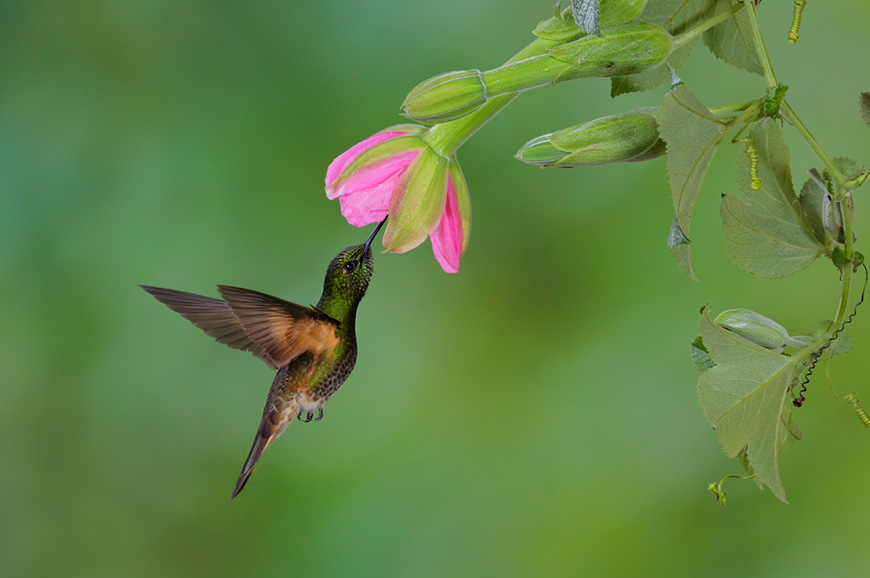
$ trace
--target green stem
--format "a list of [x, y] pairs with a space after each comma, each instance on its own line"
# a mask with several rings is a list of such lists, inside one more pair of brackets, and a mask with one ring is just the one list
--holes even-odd
[[763, 99], [759, 100], [751, 101], [748, 105], [739, 115], [732, 119], [727, 123], [730, 127], [734, 127], [738, 125], [752, 122], [759, 117], [758, 116], [763, 107]]
[[678, 49], [694, 40], [706, 31], [731, 17], [743, 8], [743, 4], [736, 4], [727, 10], [714, 16], [695, 27], [674, 38], [674, 50]]
[[[487, 103], [471, 113], [455, 120], [434, 125], [426, 133], [425, 140], [433, 149], [442, 154], [448, 156], [452, 154], [478, 130], [512, 101], [519, 93], [514, 93], [489, 99]], [[505, 63], [509, 64], [546, 53], [550, 49], [564, 43], [559, 41], [537, 38]]]
[[747, 8], [748, 17], [753, 36], [754, 43], [756, 47], [757, 54], [762, 66], [767, 85], [768, 92], [772, 93], [778, 85], [763, 38], [758, 18], [757, 9], [753, 0], [744, 0], [744, 4]]
[[840, 327], [845, 317], [849, 299], [853, 269], [852, 264], [848, 263], [843, 269], [843, 278], [841, 296], [839, 305], [836, 317], [827, 334], [832, 335]]
[[[853, 214], [847, 207], [847, 203], [845, 200], [839, 204], [844, 227], [844, 252], [847, 258], [851, 260], [853, 256], [853, 239], [852, 224]], [[851, 265], [849, 267], [851, 270]]]
[[839, 170], [822, 148], [820, 144], [790, 106], [784, 99], [781, 110], [784, 118], [795, 127], [807, 143], [813, 150], [835, 180], [837, 186], [834, 192], [836, 197], [835, 200], [841, 200], [845, 192], [841, 190], [846, 178]]
[[742, 113], [752, 105], [757, 103], [757, 100], [753, 100], [738, 104], [724, 105], [719, 107], [709, 108], [710, 112], [715, 116], [724, 116], [735, 113]]
[[842, 270], [843, 273], [841, 294], [836, 315], [830, 327], [823, 337], [808, 345], [794, 355], [795, 363], [800, 364], [813, 357], [820, 354], [821, 348], [829, 344], [833, 336], [841, 326], [845, 317], [847, 311], [853, 273], [852, 263], [848, 263]]

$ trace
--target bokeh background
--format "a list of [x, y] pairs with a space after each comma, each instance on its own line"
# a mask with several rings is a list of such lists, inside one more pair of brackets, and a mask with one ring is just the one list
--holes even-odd
[[[376, 255], [377, 272], [359, 314], [360, 359], [354, 374], [328, 406], [323, 423], [294, 425], [268, 452], [239, 499], [229, 497], [256, 428], [272, 373], [255, 359], [215, 344], [136, 287], [143, 282], [213, 295], [215, 283], [246, 286], [304, 303], [317, 301], [326, 265], [336, 252], [368, 234], [348, 226], [322, 192], [326, 164], [350, 145], [399, 119], [398, 104], [416, 82], [449, 69], [494, 67], [531, 39], [529, 31], [551, 12], [551, 1], [189, 2], [100, 0], [91, 2], [6, 2], [0, 5], [0, 396], [0, 576], [113, 576], [840, 576], [865, 574], [870, 560], [870, 437], [845, 404], [833, 400], [821, 371], [797, 416], [806, 437], [780, 459], [790, 506], [747, 482], [730, 482], [727, 508], [717, 505], [705, 487], [739, 466], [724, 456], [697, 405], [688, 347], [697, 330], [698, 307], [750, 307], [801, 331], [834, 314], [838, 293], [837, 272], [824, 260], [785, 280], [763, 281], [738, 271], [724, 253], [718, 214], [719, 193], [734, 189], [734, 147], [723, 146], [701, 194], [692, 230], [699, 284], [685, 278], [664, 243], [673, 214], [663, 161], [554, 172], [521, 165], [511, 155], [532, 136], [615, 112], [659, 104], [665, 89], [610, 100], [607, 80], [574, 81], [523, 95], [459, 151], [474, 203], [474, 232], [459, 275], [442, 274], [427, 245], [406, 255]], [[870, 160], [870, 132], [857, 117], [857, 93], [870, 90], [866, 35], [870, 4], [859, 0], [824, 3], [809, 1], [798, 45], [787, 44], [792, 2], [763, 2], [760, 10], [777, 74], [792, 88], [787, 97], [831, 154]], [[708, 107], [747, 100], [763, 93], [763, 80], [724, 66], [699, 45], [681, 76]], [[830, 367], [840, 394], [855, 390], [870, 402], [870, 312], [851, 326], [856, 348]], [[787, 130], [797, 183], [817, 161], [793, 130]], [[867, 238], [870, 217], [861, 191], [856, 198], [858, 249]]]

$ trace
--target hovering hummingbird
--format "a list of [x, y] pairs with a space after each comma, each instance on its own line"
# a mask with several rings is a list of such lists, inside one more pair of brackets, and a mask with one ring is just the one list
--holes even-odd
[[244, 487], [263, 451], [279, 437], [295, 417], [306, 422], [322, 420], [324, 404], [338, 389], [351, 373], [357, 357], [355, 322], [357, 308], [366, 291], [373, 273], [372, 242], [385, 221], [382, 221], [363, 244], [345, 248], [331, 262], [326, 273], [322, 295], [316, 306], [305, 307], [257, 291], [222, 285], [217, 286], [223, 300], [164, 288], [141, 286], [149, 293], [219, 342], [232, 348], [250, 352], [278, 371], [271, 386], [257, 433], [232, 495], [234, 499]]

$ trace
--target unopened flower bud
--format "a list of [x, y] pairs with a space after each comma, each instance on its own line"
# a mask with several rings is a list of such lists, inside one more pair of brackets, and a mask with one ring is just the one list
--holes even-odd
[[555, 78], [553, 82], [589, 77], [604, 77], [621, 76], [640, 72], [663, 64], [670, 55], [674, 48], [673, 38], [663, 27], [649, 23], [639, 22], [602, 30], [602, 36], [591, 35], [552, 49], [547, 53], [552, 58], [572, 65]]
[[516, 159], [533, 165], [569, 168], [573, 167], [645, 160], [662, 156], [667, 150], [660, 138], [654, 108], [646, 108], [600, 118], [583, 124], [540, 136], [526, 143], [516, 154]]
[[845, 198], [841, 201], [834, 201], [830, 194], [826, 193], [823, 198], [822, 209], [823, 224], [828, 234], [838, 243], [843, 243], [845, 239], [844, 233], [843, 216], [843, 211], [847, 212], [851, 215], [854, 211], [854, 206], [851, 194], [847, 194]]
[[404, 116], [420, 122], [439, 123], [456, 119], [469, 113], [486, 103], [487, 99], [486, 89], [479, 70], [467, 70], [450, 72], [433, 77], [416, 86], [407, 96], [402, 106]]
[[766, 349], [781, 353], [787, 345], [795, 344], [799, 346], [797, 341], [790, 337], [786, 329], [776, 322], [753, 311], [746, 309], [734, 309], [721, 312], [715, 320], [715, 323]]

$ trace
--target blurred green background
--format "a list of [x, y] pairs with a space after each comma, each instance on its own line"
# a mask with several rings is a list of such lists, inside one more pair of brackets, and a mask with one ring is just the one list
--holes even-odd
[[[575, 81], [523, 95], [459, 152], [473, 198], [474, 232], [459, 275], [443, 275], [426, 245], [406, 255], [376, 255], [377, 272], [359, 315], [360, 356], [357, 368], [318, 424], [295, 424], [266, 454], [239, 500], [228, 499], [258, 422], [272, 373], [254, 358], [217, 345], [136, 287], [142, 282], [213, 295], [215, 283], [246, 286], [307, 304], [317, 301], [327, 261], [368, 233], [348, 226], [322, 192], [325, 169], [332, 158], [365, 136], [395, 122], [403, 95], [421, 79], [450, 69], [495, 67], [531, 39], [529, 31], [552, 11], [549, 1], [192, 2], [102, 0], [90, 2], [4, 2], [0, 7], [0, 323], [0, 576], [203, 576], [838, 576], [866, 574], [870, 531], [870, 437], [848, 408], [831, 397], [821, 371], [797, 416], [806, 437], [780, 459], [790, 506], [746, 482], [730, 482], [727, 509], [715, 503], [705, 486], [739, 467], [725, 457], [697, 405], [688, 345], [696, 333], [699, 306], [752, 308], [800, 331], [835, 313], [838, 275], [826, 260], [782, 281], [762, 281], [741, 272], [724, 255], [718, 213], [719, 193], [734, 189], [734, 147], [724, 145], [703, 188], [692, 229], [699, 285], [682, 274], [664, 243], [673, 214], [663, 161], [563, 171], [534, 169], [511, 157], [532, 136], [622, 110], [659, 104], [665, 89], [610, 100], [607, 80]], [[788, 98], [830, 153], [870, 161], [870, 132], [857, 117], [857, 93], [870, 90], [866, 35], [870, 4], [859, 0], [808, 4], [798, 45], [786, 43], [792, 3], [767, 1], [760, 8], [776, 72], [791, 88]], [[764, 81], [724, 65], [699, 46], [681, 76], [708, 107], [760, 96]], [[870, 312], [850, 327], [856, 348], [830, 367], [840, 394], [855, 390], [870, 402]], [[817, 162], [793, 130], [787, 130], [796, 182]], [[860, 250], [867, 239], [870, 211], [858, 193], [856, 224]]]

